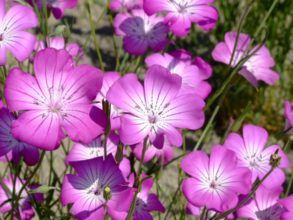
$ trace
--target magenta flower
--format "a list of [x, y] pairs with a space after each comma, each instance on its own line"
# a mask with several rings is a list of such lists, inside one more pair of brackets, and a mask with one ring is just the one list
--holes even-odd
[[104, 115], [102, 111], [93, 107], [92, 102], [102, 85], [102, 74], [100, 70], [88, 65], [82, 65], [75, 67], [72, 58], [67, 51], [63, 50], [50, 49], [41, 50], [36, 56], [34, 60], [34, 67], [36, 78], [24, 72], [18, 68], [12, 69], [7, 77], [5, 89], [5, 96], [7, 101], [8, 107], [11, 111], [22, 111], [20, 117], [12, 123], [12, 133], [18, 139], [38, 147], [48, 150], [52, 150], [58, 147], [60, 142], [64, 137], [64, 131], [74, 141], [78, 142], [89, 143], [104, 131], [101, 124], [96, 124], [101, 122]]
[[[158, 158], [156, 159], [160, 160], [161, 164], [165, 164], [172, 160], [174, 156], [174, 150], [170, 143], [169, 144], [168, 140], [165, 140], [164, 143], [163, 147], [160, 149], [159, 149], [152, 145], [151, 144], [148, 146], [144, 156], [144, 162], [147, 162], [155, 158]], [[140, 144], [135, 145], [133, 149], [133, 152], [135, 156], [138, 160], [142, 160], [141, 159], [143, 147], [143, 143], [138, 143]]]
[[293, 133], [293, 129], [292, 131], [293, 125], [293, 103], [292, 105], [289, 101], [285, 101], [284, 106], [284, 113], [286, 121], [285, 124], [285, 131], [287, 131], [291, 130], [291, 133]]
[[40, 157], [38, 149], [35, 147], [15, 139], [11, 132], [11, 127], [12, 123], [15, 119], [15, 117], [5, 108], [1, 108], [0, 111], [0, 157], [4, 156], [4, 158], [6, 154], [7, 159], [11, 160], [12, 162], [17, 164], [20, 160], [22, 156], [26, 164], [31, 166], [36, 164], [39, 160]]
[[[46, 5], [48, 9], [52, 11], [53, 14], [56, 19], [60, 19], [63, 18], [64, 14], [64, 11], [67, 9], [71, 9], [77, 6], [78, 0], [46, 0]], [[33, 1], [35, 1], [39, 9], [42, 10], [42, 5], [43, 0], [26, 0], [27, 2], [33, 6]]]
[[61, 201], [63, 205], [72, 204], [71, 213], [78, 219], [104, 219], [104, 212], [105, 208], [109, 216], [111, 216], [111, 212], [128, 212], [133, 198], [134, 189], [128, 187], [121, 172], [112, 155], [109, 155], [104, 161], [102, 157], [95, 158], [90, 160], [74, 162], [71, 163], [77, 174], [75, 175], [69, 174], [65, 175], [61, 192]]
[[157, 196], [153, 193], [149, 193], [153, 185], [153, 183], [152, 179], [147, 179], [142, 183], [142, 187], [140, 192], [138, 193], [137, 197], [135, 210], [133, 216], [133, 220], [149, 220], [153, 219], [152, 215], [149, 213], [154, 211], [165, 212], [165, 208], [164, 207]]
[[[18, 200], [19, 208], [18, 212], [20, 215], [21, 220], [29, 220], [33, 218], [35, 214], [33, 209], [31, 205], [32, 200], [32, 196], [36, 202], [40, 202], [43, 200], [42, 196], [43, 195], [38, 193], [36, 194], [32, 194], [28, 195], [26, 191], [27, 190], [22, 190], [20, 197], [20, 200]], [[13, 189], [14, 176], [11, 176], [6, 179], [3, 179], [3, 184], [5, 185], [5, 189], [0, 183], [0, 213], [6, 213], [12, 210], [12, 206], [11, 202]], [[15, 194], [18, 195], [25, 181], [18, 178], [16, 178], [15, 185]], [[16, 214], [14, 219], [17, 220], [16, 213], [17, 209], [12, 211]]]
[[[74, 143], [74, 144], [66, 159], [66, 163], [70, 163], [70, 162], [86, 160], [92, 159], [96, 157], [103, 157], [104, 155], [104, 148], [103, 143], [100, 136], [99, 138], [94, 139], [91, 143], [87, 144], [78, 143]], [[117, 146], [119, 142], [119, 138], [115, 133], [111, 133], [107, 141], [107, 155], [111, 154], [115, 156], [117, 150]]]
[[15, 5], [5, 14], [5, 1], [1, 0], [0, 3], [0, 65], [6, 65], [6, 51], [10, 52], [14, 55], [17, 60], [21, 62], [28, 58], [31, 52], [33, 51], [34, 45], [36, 41], [36, 37], [32, 34], [25, 30], [36, 27], [38, 24], [38, 20], [33, 10], [29, 7], [21, 5]]
[[[261, 80], [269, 85], [273, 85], [279, 78], [279, 74], [271, 69], [275, 64], [275, 63], [268, 49], [263, 45], [259, 50], [244, 63], [239, 73], [249, 81], [253, 86], [257, 86], [257, 81]], [[236, 41], [237, 33], [235, 32], [229, 32], [225, 34], [225, 41], [218, 43], [212, 53], [213, 60], [227, 64], [229, 64]], [[250, 43], [251, 39], [247, 34], [240, 33], [234, 56], [230, 66], [234, 67], [238, 64], [241, 59], [248, 55], [247, 50]], [[259, 45], [255, 46], [250, 53], [256, 50]]]
[[129, 10], [135, 9], [142, 8], [143, 2], [142, 0], [111, 0], [110, 6], [111, 10], [116, 11], [117, 11], [122, 8], [125, 8]]
[[171, 30], [176, 36], [183, 37], [189, 33], [192, 23], [196, 23], [204, 30], [209, 30], [214, 28], [218, 19], [218, 13], [215, 7], [210, 5], [215, 0], [153, 0], [144, 0], [144, 9], [147, 14], [151, 15], [160, 12], [166, 12], [165, 22], [169, 24]]
[[[103, 84], [101, 90], [97, 95], [95, 101], [97, 103], [96, 106], [101, 109], [103, 108], [102, 104], [103, 100], [106, 101], [106, 96], [109, 90], [114, 83], [115, 82], [120, 78], [120, 74], [117, 72], [105, 72], [103, 76]], [[116, 106], [111, 105], [111, 112], [110, 116], [111, 120], [111, 128], [112, 130], [119, 129], [120, 125], [120, 112], [119, 108], [115, 107]]]
[[177, 146], [182, 145], [182, 136], [178, 129], [182, 128], [197, 129], [203, 125], [204, 121], [204, 114], [203, 109], [205, 102], [196, 96], [189, 94], [183, 95], [179, 95], [181, 84], [181, 79], [178, 75], [172, 74], [166, 69], [157, 65], [153, 65], [147, 72], [145, 76], [144, 87], [140, 84], [135, 74], [128, 74], [115, 82], [107, 94], [107, 98], [110, 103], [123, 110], [123, 115], [121, 116], [120, 139], [124, 144], [133, 145], [142, 142], [147, 136], [151, 143], [158, 148], [162, 148], [164, 144], [165, 134], [170, 144]]
[[[54, 48], [58, 50], [63, 49], [65, 49], [73, 58], [78, 59], [82, 58], [83, 54], [82, 48], [76, 43], [69, 43], [65, 45], [65, 41], [63, 37], [51, 37], [53, 38], [48, 38], [46, 41], [48, 49], [49, 48]], [[43, 41], [38, 41], [35, 46], [35, 50], [38, 52], [46, 48]]]
[[132, 14], [126, 13], [121, 13], [116, 16], [114, 22], [115, 31], [118, 36], [123, 36], [123, 46], [126, 51], [131, 54], [136, 55], [143, 55], [149, 47], [154, 51], [159, 51], [165, 48], [168, 41], [167, 36], [169, 30], [167, 26], [163, 22], [163, 18], [159, 17], [155, 15], [149, 17], [142, 9], [136, 9], [132, 10]]
[[281, 220], [289, 220], [293, 219], [293, 195], [292, 195], [288, 197], [280, 200], [279, 203], [280, 204], [281, 204], [284, 209], [284, 211], [281, 217]]
[[238, 202], [238, 194], [247, 194], [250, 190], [251, 174], [247, 168], [242, 168], [237, 166], [237, 159], [235, 155], [232, 151], [228, 150], [221, 146], [216, 145], [212, 147], [210, 159], [204, 151], [195, 151], [186, 156], [181, 163], [181, 168], [192, 177], [183, 180], [182, 187], [183, 194], [192, 205], [200, 207], [205, 207], [216, 211], [221, 212], [234, 207]]
[[[212, 70], [210, 66], [204, 61], [200, 58], [196, 58], [196, 62], [200, 65], [198, 66], [194, 64], [193, 65], [191, 55], [188, 60], [187, 57], [182, 55], [182, 52], [177, 51], [172, 54], [164, 53], [163, 55], [158, 53], [148, 56], [145, 61], [148, 67], [156, 64], [164, 67], [168, 69], [171, 73], [176, 74], [182, 77], [182, 87], [181, 89], [183, 93], [192, 93], [197, 95], [204, 99], [208, 96], [211, 91], [211, 85], [205, 81], [207, 79], [212, 75]], [[203, 66], [206, 65], [207, 67]]]
[[282, 208], [278, 202], [281, 191], [282, 193], [282, 189], [283, 188], [279, 187], [272, 189], [266, 189], [266, 188], [262, 186], [257, 189], [255, 197], [248, 203], [241, 208], [237, 210], [237, 216], [240, 217], [252, 219], [267, 220], [265, 219], [274, 220], [280, 220], [280, 218], [283, 212], [284, 212], [284, 208]]
[[271, 155], [275, 153], [278, 149], [278, 154], [281, 158], [281, 162], [279, 167], [275, 168], [269, 177], [265, 180], [264, 185], [269, 188], [273, 188], [278, 187], [285, 181], [285, 176], [281, 168], [286, 168], [290, 167], [290, 161], [282, 150], [278, 145], [274, 145], [264, 148], [268, 140], [268, 135], [267, 131], [263, 128], [253, 125], [248, 124], [243, 127], [243, 137], [236, 133], [231, 133], [226, 140], [224, 144], [225, 147], [235, 152], [239, 161], [239, 166], [248, 168], [252, 173], [252, 182], [254, 182], [257, 178], [261, 178], [271, 169], [270, 160]]

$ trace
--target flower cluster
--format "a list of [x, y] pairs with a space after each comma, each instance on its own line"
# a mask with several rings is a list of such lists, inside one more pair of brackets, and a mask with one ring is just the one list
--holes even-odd
[[[176, 43], [176, 37], [181, 40], [189, 34], [193, 24], [206, 32], [216, 28], [219, 14], [212, 0], [113, 0], [107, 3], [112, 12], [107, 11], [116, 36], [122, 36], [121, 45], [130, 56], [117, 57], [115, 68], [105, 69], [97, 40], [89, 1], [86, 8], [92, 28], [91, 32], [101, 66], [97, 69], [94, 65], [80, 64], [86, 54], [81, 46], [67, 37], [49, 33], [48, 18], [51, 12], [56, 19], [63, 19], [65, 9], [75, 8], [78, 0], [29, 0], [6, 7], [5, 1], [0, 0], [0, 68], [1, 72], [0, 133], [0, 161], [7, 165], [7, 169], [0, 176], [0, 218], [28, 220], [37, 215], [40, 219], [73, 218], [80, 220], [100, 219], [129, 220], [152, 220], [155, 215], [159, 216], [172, 206], [163, 204], [162, 190], [158, 181], [163, 168], [182, 157], [179, 167], [178, 190], [187, 213], [198, 216], [202, 219], [233, 219], [237, 218], [266, 219], [293, 219], [293, 196], [281, 197], [286, 177], [284, 170], [292, 166], [287, 154], [288, 147], [281, 148], [281, 144], [270, 145], [268, 130], [252, 123], [243, 125], [242, 134], [228, 131], [222, 143], [212, 145], [210, 153], [198, 149], [210, 128], [227, 91], [226, 82], [214, 95], [211, 80], [214, 70], [210, 64], [200, 56]], [[272, 86], [281, 76], [273, 70], [275, 63], [266, 45], [254, 45], [251, 36], [240, 32], [226, 32], [224, 41], [217, 44], [211, 54], [214, 60], [228, 65], [230, 69], [236, 70], [256, 88], [260, 80]], [[293, 104], [285, 101], [285, 128], [283, 133], [293, 133]], [[186, 135], [205, 127], [194, 149], [188, 146]], [[56, 169], [54, 154], [62, 152], [65, 170]], [[45, 181], [37, 174], [44, 164], [49, 173]], [[133, 68], [126, 68], [125, 61], [130, 57], [130, 62], [138, 63], [132, 72], [128, 73]], [[222, 95], [215, 110], [212, 102]], [[62, 217], [52, 213], [56, 206]], [[8, 62], [7, 51], [11, 53], [11, 62]], [[156, 192], [152, 189], [155, 182]], [[167, 210], [166, 219], [171, 210]], [[183, 153], [178, 155], [181, 147]]]

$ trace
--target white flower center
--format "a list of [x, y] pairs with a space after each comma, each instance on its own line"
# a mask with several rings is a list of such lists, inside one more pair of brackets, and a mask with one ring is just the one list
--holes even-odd
[[195, 4], [191, 4], [193, 3], [192, 0], [168, 0], [174, 5], [176, 10], [178, 10], [176, 11], [180, 13], [184, 13], [188, 12], [188, 8], [193, 6]]
[[266, 159], [261, 155], [263, 154], [252, 153], [254, 154], [249, 154], [244, 157], [244, 158], [251, 169], [261, 170], [263, 165], [266, 163]]
[[103, 196], [103, 193], [104, 187], [100, 182], [98, 179], [97, 181], [96, 181], [86, 190], [87, 192], [87, 194], [89, 194], [102, 202], [105, 202], [105, 200]]

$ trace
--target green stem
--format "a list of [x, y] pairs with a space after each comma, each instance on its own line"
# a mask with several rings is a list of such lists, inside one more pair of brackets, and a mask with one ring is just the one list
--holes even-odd
[[44, 38], [44, 44], [46, 48], [48, 46], [47, 43], [48, 30], [48, 17], [47, 4], [47, 0], [42, 0], [42, 8], [43, 16], [41, 16], [42, 20], [41, 18], [42, 26], [42, 30]]
[[[105, 68], [105, 64], [104, 64], [101, 52], [99, 43], [98, 43], [95, 31], [95, 26], [94, 21], [92, 15], [90, 2], [89, 4], [88, 0], [85, 4], [88, 14], [90, 24], [92, 40], [93, 40], [95, 47], [97, 56], [99, 61], [100, 67], [103, 71]], [[98, 20], [100, 20], [103, 16], [105, 12], [108, 9], [104, 9], [101, 15]]]
[[206, 207], [204, 207], [202, 211], [200, 216], [200, 220], [204, 220], [206, 215], [207, 210], [208, 211]]
[[286, 189], [285, 196], [286, 198], [288, 196], [292, 187], [293, 179], [293, 168], [291, 168], [291, 175], [289, 180], [288, 185]]
[[31, 174], [27, 180], [22, 186], [22, 187], [19, 192], [18, 195], [19, 198], [21, 195], [21, 194], [25, 188], [26, 187], [30, 184], [30, 182], [33, 178], [40, 167], [45, 156], [46, 151], [42, 151], [41, 157], [38, 163], [35, 167]]
[[130, 209], [127, 216], [126, 220], [131, 220], [136, 206], [136, 201], [138, 193], [141, 191], [142, 181], [141, 175], [142, 173], [142, 168], [145, 155], [145, 154], [147, 147], [148, 142], [148, 138], [146, 137], [144, 140], [142, 153], [136, 178], [136, 182], [135, 180], [138, 189], [137, 190], [135, 193], [134, 197], [132, 201]]
[[164, 218], [164, 220], [165, 220], [169, 219], [167, 218], [171, 211], [172, 207], [175, 202], [176, 199], [173, 199], [177, 197], [177, 195], [180, 191], [181, 184], [183, 180], [181, 180], [180, 185], [179, 183], [173, 197], [171, 198], [171, 202], [169, 204], [167, 208], [167, 212]]

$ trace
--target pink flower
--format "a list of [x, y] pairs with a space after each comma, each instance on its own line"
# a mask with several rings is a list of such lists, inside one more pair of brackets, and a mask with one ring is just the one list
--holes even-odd
[[[166, 140], [165, 139], [163, 147], [160, 149], [157, 148], [151, 144], [148, 146], [144, 156], [144, 161], [145, 163], [155, 158], [158, 158], [156, 159], [160, 160], [161, 164], [165, 164], [172, 160], [174, 156], [174, 150], [170, 143]], [[140, 144], [135, 145], [133, 149], [133, 152], [135, 156], [138, 160], [141, 160], [141, 158], [143, 147], [143, 143], [138, 143]]]
[[[96, 106], [101, 109], [103, 108], [102, 102], [107, 100], [106, 97], [107, 94], [112, 85], [120, 78], [120, 74], [117, 72], [105, 72], [103, 76], [103, 84], [101, 90], [97, 95], [95, 99], [96, 104], [97, 102]], [[119, 129], [120, 125], [120, 112], [119, 108], [115, 107], [116, 106], [111, 105], [111, 110], [110, 114], [111, 122], [111, 128], [112, 130]]]
[[[257, 81], [261, 80], [270, 85], [273, 85], [279, 78], [279, 74], [271, 69], [275, 64], [275, 63], [268, 49], [264, 45], [259, 50], [244, 63], [239, 73], [249, 81], [253, 86], [257, 86]], [[218, 43], [212, 53], [213, 59], [222, 63], [229, 64], [236, 41], [237, 33], [235, 32], [229, 32], [225, 34], [225, 42]], [[247, 34], [240, 33], [238, 41], [236, 48], [231, 65], [233, 68], [237, 65], [241, 59], [248, 55], [247, 50], [250, 43], [251, 39]], [[252, 49], [250, 53], [256, 50], [259, 44]]]
[[154, 15], [149, 17], [144, 11], [139, 9], [134, 9], [136, 10], [132, 10], [132, 14], [126, 13], [121, 13], [116, 16], [114, 22], [115, 31], [118, 36], [123, 36], [123, 46], [126, 51], [131, 54], [136, 55], [142, 55], [150, 48], [155, 51], [159, 51], [163, 49], [166, 45], [168, 41], [167, 37], [168, 31], [168, 27], [163, 23], [163, 19]]
[[143, 1], [141, 0], [111, 0], [110, 6], [111, 10], [116, 11], [117, 11], [122, 8], [125, 8], [129, 10], [135, 9], [142, 8]]
[[281, 204], [284, 209], [284, 211], [281, 217], [281, 220], [292, 220], [293, 218], [293, 195], [292, 195], [288, 197], [280, 200], [279, 203], [280, 204]]
[[[69, 43], [65, 45], [65, 42], [63, 37], [51, 37], [53, 38], [48, 38], [46, 41], [48, 49], [49, 48], [54, 48], [58, 50], [65, 49], [73, 58], [78, 59], [82, 58], [83, 54], [82, 48], [76, 43]], [[46, 48], [43, 41], [38, 41], [35, 46], [35, 50], [38, 52]]]
[[158, 148], [162, 148], [164, 144], [164, 136], [166, 136], [171, 145], [180, 146], [182, 143], [182, 136], [178, 129], [182, 128], [197, 129], [203, 125], [204, 121], [204, 114], [203, 110], [204, 104], [203, 100], [191, 94], [179, 95], [181, 84], [181, 79], [178, 75], [172, 74], [166, 69], [157, 65], [153, 65], [147, 72], [145, 76], [144, 87], [140, 84], [135, 74], [128, 74], [115, 82], [107, 94], [107, 98], [110, 103], [121, 109], [125, 113], [121, 116], [120, 139], [124, 144], [133, 145], [142, 142], [147, 136], [151, 143]]
[[293, 129], [292, 131], [293, 125], [293, 103], [292, 105], [289, 101], [285, 101], [284, 106], [284, 113], [286, 121], [285, 124], [285, 131], [289, 131], [290, 129], [291, 133], [293, 133]]
[[152, 215], [149, 213], [154, 211], [165, 212], [165, 208], [164, 207], [157, 196], [153, 193], [149, 193], [153, 185], [153, 180], [151, 179], [147, 179], [142, 183], [142, 187], [140, 192], [138, 193], [137, 197], [135, 210], [133, 216], [133, 220], [149, 220], [153, 219]]
[[239, 166], [248, 168], [252, 173], [252, 183], [258, 178], [262, 178], [271, 169], [270, 160], [271, 155], [275, 153], [278, 149], [278, 154], [281, 158], [281, 162], [279, 166], [273, 171], [269, 177], [265, 180], [264, 185], [269, 188], [273, 188], [278, 187], [285, 181], [285, 176], [281, 168], [286, 168], [290, 167], [290, 161], [278, 145], [274, 145], [264, 148], [268, 140], [268, 135], [267, 131], [263, 128], [253, 125], [248, 124], [243, 127], [243, 137], [236, 133], [231, 133], [226, 140], [224, 144], [225, 147], [235, 152], [239, 161]]
[[245, 194], [249, 192], [251, 184], [250, 183], [251, 174], [247, 168], [242, 168], [237, 166], [237, 159], [235, 155], [232, 151], [228, 150], [221, 146], [216, 145], [212, 147], [210, 159], [204, 151], [195, 151], [186, 156], [181, 163], [181, 167], [185, 172], [191, 176], [191, 177], [184, 180], [182, 184], [182, 190], [184, 195], [191, 204], [200, 207], [205, 207], [216, 211], [221, 212], [234, 207], [238, 202], [238, 194]]
[[251, 219], [255, 219], [264, 220], [268, 219], [273, 220], [280, 220], [280, 218], [284, 210], [278, 203], [280, 193], [281, 193], [283, 188], [279, 187], [272, 189], [266, 189], [266, 188], [262, 186], [257, 189], [255, 197], [249, 203], [245, 205], [237, 211], [237, 216]]
[[22, 156], [26, 164], [32, 166], [36, 164], [39, 160], [40, 157], [38, 149], [35, 147], [20, 141], [19, 141], [12, 135], [11, 130], [11, 126], [15, 118], [6, 108], [1, 108], [0, 111], [0, 157], [4, 156], [4, 158], [6, 154], [6, 159], [8, 159], [17, 164], [20, 160]]
[[151, 15], [160, 12], [166, 12], [165, 22], [169, 24], [171, 30], [176, 36], [183, 37], [189, 33], [192, 23], [196, 23], [204, 30], [209, 30], [214, 28], [218, 19], [218, 13], [215, 7], [209, 5], [215, 1], [213, 0], [168, 0], [170, 1], [162, 0], [144, 0], [144, 9], [147, 14]]
[[181, 89], [183, 93], [192, 93], [197, 95], [204, 99], [208, 96], [211, 91], [211, 85], [205, 81], [207, 79], [212, 75], [212, 70], [210, 66], [204, 61], [200, 58], [196, 58], [196, 64], [192, 63], [191, 55], [188, 60], [185, 53], [185, 56], [183, 56], [181, 51], [176, 51], [172, 54], [164, 53], [163, 55], [158, 53], [148, 56], [145, 61], [148, 67], [156, 64], [164, 67], [168, 69], [171, 73], [176, 74], [182, 77], [182, 87]]
[[[53, 14], [56, 19], [60, 19], [63, 18], [65, 9], [70, 9], [76, 7], [78, 0], [46, 0], [46, 5], [48, 9], [52, 11]], [[33, 6], [33, 1], [35, 1], [39, 9], [42, 10], [42, 5], [43, 0], [25, 0], [28, 2]]]
[[[79, 161], [92, 159], [96, 157], [103, 157], [104, 155], [104, 148], [103, 143], [100, 136], [99, 138], [94, 139], [91, 143], [87, 144], [78, 143], [74, 143], [74, 144], [66, 159], [66, 162], [69, 163], [76, 161]], [[118, 136], [114, 133], [111, 133], [107, 141], [107, 155], [111, 154], [115, 157], [119, 140]]]
[[0, 65], [6, 65], [6, 52], [7, 50], [13, 54], [17, 60], [21, 62], [28, 58], [30, 54], [33, 50], [36, 39], [34, 35], [25, 30], [36, 27], [38, 24], [38, 20], [35, 14], [31, 8], [26, 6], [20, 5], [15, 5], [5, 14], [5, 1], [3, 0], [0, 3]]
[[118, 166], [114, 160], [112, 155], [109, 155], [104, 161], [102, 157], [95, 158], [90, 160], [74, 162], [70, 163], [76, 171], [76, 175], [69, 174], [65, 175], [63, 182], [61, 193], [61, 201], [63, 205], [72, 204], [71, 213], [78, 219], [104, 219], [104, 211], [105, 209], [111, 218], [113, 212], [128, 212], [133, 198], [134, 190], [128, 187], [123, 175]]
[[[12, 210], [13, 207], [11, 203], [13, 188], [14, 177], [15, 178], [16, 178], [15, 185], [15, 193], [17, 196], [20, 192], [25, 181], [18, 178], [13, 176], [11, 176], [6, 179], [3, 180], [3, 184], [5, 185], [5, 189], [0, 183], [0, 213], [6, 213]], [[31, 202], [32, 196], [36, 202], [40, 202], [43, 200], [42, 195], [43, 194], [36, 193], [38, 194], [32, 194], [28, 195], [26, 191], [27, 190], [22, 190], [20, 197], [20, 200], [18, 200], [19, 208], [18, 212], [19, 212], [21, 220], [29, 220], [33, 218], [35, 214], [33, 209], [31, 205], [32, 200]], [[16, 211], [18, 210], [13, 210], [15, 218], [12, 219], [17, 220], [19, 219], [16, 216]]]
[[75, 67], [71, 56], [64, 50], [57, 50], [49, 48], [41, 51], [36, 56], [34, 62], [34, 70], [36, 77], [30, 75], [17, 68], [12, 69], [7, 77], [5, 89], [5, 96], [7, 101], [8, 107], [11, 111], [22, 111], [20, 117], [12, 123], [12, 133], [16, 138], [33, 145], [48, 150], [52, 150], [58, 147], [60, 142], [64, 137], [64, 131], [74, 141], [86, 143], [90, 142], [104, 131], [101, 124], [97, 124], [103, 122], [103, 111], [93, 107], [92, 102], [102, 85], [102, 74], [100, 70], [88, 65], [82, 65]]

